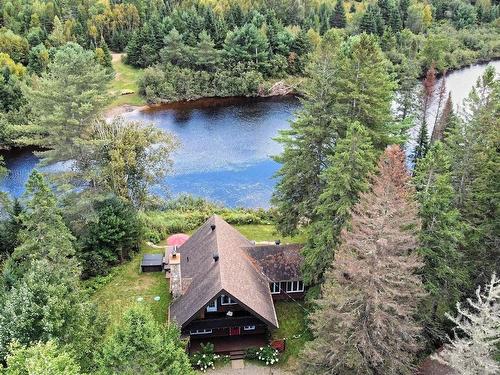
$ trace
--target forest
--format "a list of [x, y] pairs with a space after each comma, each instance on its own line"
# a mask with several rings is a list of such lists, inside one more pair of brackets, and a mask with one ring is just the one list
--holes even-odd
[[[199, 371], [198, 358], [189, 357], [177, 326], [158, 321], [150, 309], [138, 303], [120, 314], [120, 329], [110, 329], [115, 318], [98, 306], [95, 297], [119, 269], [139, 255], [145, 243], [158, 243], [174, 232], [191, 232], [215, 212], [233, 225], [269, 226], [283, 237], [301, 239], [304, 262], [301, 271], [308, 288], [305, 305], [306, 339], [289, 370], [299, 374], [413, 374], [429, 357], [460, 375], [500, 373], [500, 87], [498, 71], [488, 66], [463, 103], [455, 103], [446, 93], [446, 74], [463, 67], [500, 58], [500, 0], [5, 0], [0, 2], [0, 178], [10, 174], [1, 154], [13, 150], [32, 149], [40, 160], [39, 166], [67, 165], [55, 173], [33, 170], [19, 198], [0, 191], [0, 374], [154, 374], [187, 375]], [[118, 75], [112, 61], [119, 54], [122, 63], [136, 72], [137, 95], [148, 105], [217, 97], [252, 97], [273, 95], [272, 86], [278, 82], [300, 97], [301, 107], [289, 127], [276, 137], [283, 151], [273, 159], [280, 164], [270, 209], [231, 208], [193, 196], [163, 198], [153, 189], [174, 171], [174, 153], [183, 146], [175, 135], [152, 124], [107, 115], [116, 96], [109, 88]]]

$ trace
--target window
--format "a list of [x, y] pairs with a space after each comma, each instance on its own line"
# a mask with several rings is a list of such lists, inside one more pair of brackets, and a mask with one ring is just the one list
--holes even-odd
[[255, 330], [255, 325], [251, 325], [253, 326], [244, 326], [243, 329], [244, 331], [248, 331]]
[[289, 281], [287, 282], [286, 283], [286, 292], [303, 292], [304, 290], [304, 286], [302, 281]]
[[270, 286], [271, 294], [279, 294], [280, 292], [280, 283], [278, 282], [273, 282], [269, 284], [271, 285]]
[[206, 309], [208, 313], [209, 312], [216, 312], [217, 310], [217, 299], [214, 299], [208, 304]]
[[232, 305], [237, 304], [237, 302], [233, 300], [228, 296], [224, 295], [221, 295], [221, 305]]
[[191, 330], [190, 333], [191, 335], [195, 335], [210, 334], [212, 333], [212, 329], [200, 329], [196, 330]]

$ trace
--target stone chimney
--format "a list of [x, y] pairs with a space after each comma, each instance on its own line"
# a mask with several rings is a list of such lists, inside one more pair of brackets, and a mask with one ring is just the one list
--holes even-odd
[[170, 277], [170, 291], [174, 299], [179, 298], [182, 294], [182, 285], [181, 266], [180, 255], [181, 254], [177, 253], [175, 246], [173, 250], [169, 255]]

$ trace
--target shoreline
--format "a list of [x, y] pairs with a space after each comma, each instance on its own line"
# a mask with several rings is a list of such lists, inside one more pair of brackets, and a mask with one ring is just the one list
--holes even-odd
[[[126, 104], [114, 105], [104, 110], [104, 118], [108, 121], [120, 116], [137, 111], [154, 111], [164, 109], [183, 109], [191, 107], [208, 107], [212, 105], [225, 105], [244, 100], [263, 100], [290, 96], [291, 97], [300, 97], [300, 92], [295, 85], [290, 84], [283, 80], [272, 83], [267, 89], [265, 86], [271, 84], [268, 82], [263, 82], [255, 95], [251, 96], [202, 97], [175, 101], [168, 101], [157, 103], [138, 105]], [[484, 65], [500, 60], [500, 56], [489, 59], [481, 59], [473, 63], [450, 69], [446, 71], [447, 75], [475, 66]], [[437, 72], [436, 77], [441, 78], [443, 72]], [[301, 76], [299, 81], [303, 82], [306, 78]], [[425, 78], [424, 74], [419, 80]]]

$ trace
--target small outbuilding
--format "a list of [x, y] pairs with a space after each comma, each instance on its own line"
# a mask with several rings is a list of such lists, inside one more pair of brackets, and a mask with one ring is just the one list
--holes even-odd
[[159, 272], [163, 271], [163, 254], [145, 254], [143, 257], [141, 264], [141, 271], [144, 272]]

